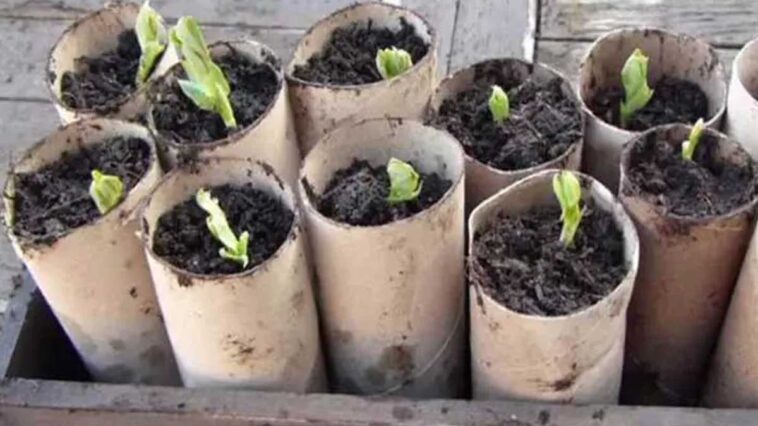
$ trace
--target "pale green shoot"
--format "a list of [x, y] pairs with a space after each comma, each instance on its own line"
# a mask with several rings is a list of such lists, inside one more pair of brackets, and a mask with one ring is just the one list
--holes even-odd
[[692, 161], [694, 154], [701, 139], [705, 126], [704, 120], [701, 117], [695, 124], [690, 132], [688, 140], [682, 143], [682, 155], [685, 160]]
[[391, 158], [387, 166], [387, 170], [390, 180], [390, 192], [387, 200], [390, 204], [394, 204], [402, 202], [415, 200], [419, 195], [421, 191], [422, 183], [419, 175], [411, 165], [395, 158]]
[[124, 195], [124, 185], [121, 179], [117, 176], [111, 175], [107, 175], [96, 169], [91, 172], [92, 180], [89, 190], [90, 195], [97, 207], [101, 215], [105, 215], [121, 202]]
[[377, 52], [376, 59], [376, 65], [379, 72], [383, 79], [388, 80], [404, 73], [413, 66], [411, 55], [406, 51], [402, 49], [398, 49], [394, 46], [386, 49], [381, 49]]
[[167, 31], [164, 25], [163, 19], [149, 4], [149, 0], [146, 0], [140, 10], [136, 20], [135, 30], [142, 53], [140, 59], [137, 75], [137, 84], [142, 85], [147, 81], [155, 67], [157, 60], [167, 47], [168, 41]]
[[208, 215], [206, 222], [207, 226], [213, 237], [223, 245], [219, 252], [221, 257], [227, 259], [237, 262], [244, 268], [248, 266], [249, 260], [247, 251], [249, 239], [249, 234], [246, 230], [237, 238], [230, 226], [224, 212], [221, 208], [216, 198], [212, 198], [210, 191], [203, 189], [199, 189], [196, 195], [196, 202]]
[[620, 111], [620, 115], [621, 127], [625, 128], [633, 117], [635, 113], [645, 107], [652, 97], [654, 92], [648, 85], [648, 65], [649, 59], [638, 47], [627, 60], [622, 70], [622, 82], [625, 92], [625, 100], [621, 100]]
[[190, 80], [179, 80], [179, 84], [184, 94], [195, 103], [198, 108], [219, 114], [223, 120], [227, 128], [235, 128], [237, 124], [231, 104], [229, 100], [230, 86], [222, 70], [213, 62], [201, 29], [195, 18], [191, 17], [182, 17], [170, 33], [171, 41], [176, 47], [181, 58], [181, 63]]
[[493, 119], [496, 123], [503, 123], [510, 115], [510, 107], [508, 95], [499, 85], [492, 85], [492, 93], [489, 99], [489, 109], [492, 115]]
[[566, 247], [572, 247], [574, 242], [575, 235], [578, 230], [583, 215], [583, 211], [580, 206], [581, 198], [581, 186], [579, 181], [575, 174], [569, 171], [562, 171], [554, 175], [553, 182], [553, 189], [561, 207], [562, 213], [561, 219], [563, 224], [560, 240]]

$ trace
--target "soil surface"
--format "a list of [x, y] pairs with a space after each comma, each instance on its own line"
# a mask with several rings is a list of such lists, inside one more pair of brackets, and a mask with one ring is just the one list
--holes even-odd
[[372, 167], [367, 161], [355, 160], [350, 167], [337, 171], [327, 186], [322, 195], [316, 197], [315, 203], [322, 214], [334, 220], [356, 226], [378, 226], [409, 217], [424, 210], [439, 201], [452, 185], [451, 181], [443, 179], [437, 173], [425, 174], [419, 171], [422, 181], [421, 191], [417, 199], [392, 205], [386, 200], [389, 194], [390, 182], [385, 166]]
[[76, 59], [76, 72], [66, 71], [62, 77], [61, 84], [61, 101], [70, 108], [81, 109], [93, 109], [101, 113], [107, 113], [114, 109], [136, 90], [136, 79], [141, 52], [136, 34], [132, 29], [121, 33], [118, 38], [118, 47], [114, 50], [97, 57], [81, 57]]
[[[628, 125], [626, 129], [636, 131], [643, 131], [655, 126], [674, 123], [693, 124], [700, 118], [709, 119], [709, 104], [707, 96], [695, 83], [665, 76], [654, 88], [654, 94], [650, 101], [644, 108], [637, 112]], [[615, 87], [613, 88], [599, 91], [596, 97], [589, 102], [589, 107], [598, 117], [611, 124], [620, 127], [620, 103], [625, 97], [623, 87]]]
[[58, 161], [31, 173], [21, 173], [15, 176], [15, 206], [13, 232], [20, 237], [35, 243], [50, 244], [77, 228], [95, 221], [101, 215], [89, 194], [89, 188], [92, 181], [91, 171], [97, 169], [106, 174], [120, 176], [125, 186], [125, 191], [131, 190], [146, 173], [150, 165], [150, 147], [146, 141], [139, 139], [118, 137], [101, 144], [70, 153], [64, 153]]
[[412, 57], [413, 64], [418, 63], [427, 53], [430, 46], [417, 35], [413, 26], [408, 23], [405, 19], [401, 18], [401, 27], [399, 31], [394, 31], [387, 28], [375, 27], [371, 20], [366, 24], [355, 23], [349, 26], [336, 29], [333, 33], [321, 52], [311, 57], [305, 65], [299, 65], [295, 67], [293, 74], [296, 78], [307, 81], [325, 84], [348, 85], [369, 84], [383, 79], [376, 67], [376, 57], [378, 50], [393, 47], [406, 50]]
[[[458, 139], [469, 156], [500, 170], [516, 170], [534, 167], [552, 160], [564, 154], [572, 144], [581, 141], [582, 117], [577, 105], [562, 92], [560, 79], [556, 78], [549, 81], [540, 83], [531, 78], [520, 84], [516, 84], [505, 76], [490, 73], [482, 76], [475, 81], [475, 87], [443, 102], [438, 113], [431, 121], [432, 125], [447, 130]], [[507, 91], [511, 106], [511, 116], [501, 124], [493, 121], [489, 106], [492, 84], [497, 84]]]
[[479, 283], [487, 294], [510, 309], [525, 314], [543, 316], [559, 316], [577, 312], [596, 303], [608, 295], [620, 284], [627, 272], [627, 266], [624, 260], [623, 237], [610, 214], [587, 203], [587, 208], [574, 242], [574, 247], [566, 248], [559, 240], [562, 226], [560, 218], [561, 212], [559, 207], [541, 207], [519, 216], [502, 216], [490, 226], [475, 235], [471, 277]]
[[695, 152], [692, 162], [682, 159], [680, 145], [674, 146], [653, 134], [634, 146], [630, 154], [628, 175], [631, 185], [624, 188], [625, 195], [633, 196], [638, 195], [661, 207], [668, 213], [690, 217], [703, 217], [724, 214], [749, 203], [756, 197], [756, 165], [753, 161], [741, 166], [728, 163], [718, 155], [717, 138], [705, 132]]
[[[267, 64], [252, 62], [240, 53], [234, 51], [230, 54], [214, 59], [226, 76], [231, 88], [230, 100], [238, 126], [234, 129], [227, 129], [222, 119], [218, 114], [200, 109], [188, 98], [184, 95], [175, 79], [167, 79], [168, 83], [158, 88], [152, 114], [155, 126], [161, 135], [181, 144], [209, 143], [224, 138], [254, 123], [268, 108], [274, 100], [280, 88], [280, 83], [274, 70]], [[178, 67], [180, 79], [186, 79], [186, 73]]]
[[245, 231], [249, 232], [248, 256], [249, 264], [243, 269], [239, 263], [220, 257], [219, 250], [224, 246], [212, 236], [206, 225], [207, 213], [198, 206], [193, 197], [176, 206], [159, 218], [153, 239], [153, 249], [156, 254], [175, 266], [197, 274], [231, 274], [251, 269], [265, 261], [276, 252], [289, 235], [295, 215], [278, 199], [266, 192], [255, 188], [250, 184], [238, 186], [227, 185], [210, 188], [212, 196], [218, 200], [236, 237]]

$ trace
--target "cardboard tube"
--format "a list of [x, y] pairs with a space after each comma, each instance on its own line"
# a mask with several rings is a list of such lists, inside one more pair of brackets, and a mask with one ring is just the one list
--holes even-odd
[[153, 141], [147, 129], [139, 125], [107, 119], [93, 119], [73, 123], [58, 130], [31, 148], [14, 167], [5, 188], [4, 197], [6, 212], [14, 212], [14, 175], [35, 171], [60, 159], [62, 153], [77, 151], [84, 147], [97, 145], [114, 137], [136, 137], [149, 142], [151, 151], [151, 165], [140, 181], [127, 195], [124, 201], [107, 214], [86, 225], [73, 230], [49, 245], [34, 243], [14, 234], [6, 216], [8, 234], [17, 255], [21, 258], [95, 380], [104, 382], [176, 385], [179, 381], [171, 349], [160, 317], [160, 313], [140, 241], [135, 235], [138, 226], [134, 212], [162, 176]]
[[[113, 3], [76, 21], [65, 30], [52, 49], [48, 58], [46, 81], [53, 102], [63, 124], [82, 119], [103, 116], [128, 120], [134, 120], [146, 112], [148, 107], [147, 92], [149, 85], [144, 85], [111, 110], [98, 112], [97, 108], [81, 109], [71, 108], [61, 100], [61, 84], [64, 73], [68, 71], [76, 71], [76, 60], [81, 57], [96, 57], [117, 48], [119, 35], [126, 30], [133, 29], [140, 9], [139, 5], [132, 3]], [[150, 78], [154, 79], [166, 72], [178, 59], [173, 49], [168, 46]]]
[[725, 129], [728, 134], [744, 146], [754, 159], [758, 159], [758, 118], [758, 101], [756, 97], [758, 93], [758, 81], [755, 77], [758, 72], [758, 39], [754, 39], [743, 47], [736, 57], [733, 64], [728, 96], [727, 101], [727, 110], [725, 124]]
[[[301, 173], [301, 193], [312, 195], [302, 197], [318, 277], [321, 316], [334, 390], [343, 393], [396, 395], [423, 398], [460, 396], [464, 385], [465, 294], [463, 269], [464, 235], [464, 163], [462, 151], [457, 141], [448, 134], [414, 121], [399, 119], [374, 119], [336, 129], [319, 142], [305, 159]], [[379, 226], [363, 227], [339, 223], [322, 215], [315, 206], [312, 194], [321, 194], [336, 171], [348, 167], [357, 157], [374, 165], [385, 165], [392, 156], [412, 163], [423, 173], [434, 172], [452, 181], [452, 187], [436, 204], [411, 217]]]
[[[167, 327], [185, 387], [233, 387], [272, 391], [304, 392], [326, 390], [326, 384], [319, 339], [318, 322], [307, 261], [301, 219], [293, 192], [274, 173], [269, 165], [249, 160], [208, 158], [189, 169], [179, 168], [167, 175], [148, 200], [142, 219], [142, 231], [146, 254]], [[191, 273], [174, 266], [156, 255], [152, 249], [153, 237], [159, 218], [180, 203], [193, 197], [200, 188], [209, 188], [229, 183], [242, 185], [249, 183], [281, 200], [294, 214], [293, 224], [287, 239], [272, 256], [256, 267], [237, 274], [209, 275]]]
[[603, 185], [588, 176], [581, 175], [584, 199], [592, 199], [597, 207], [612, 214], [624, 238], [624, 254], [628, 272], [621, 283], [607, 296], [593, 305], [572, 314], [553, 317], [543, 317], [518, 313], [497, 302], [483, 290], [476, 276], [476, 260], [473, 256], [474, 235], [502, 213], [517, 215], [538, 206], [558, 205], [551, 185], [556, 170], [545, 170], [532, 175], [502, 190], [476, 208], [469, 219], [469, 250], [471, 341], [473, 393], [474, 399], [500, 399], [542, 401], [583, 404], [617, 404], [621, 383], [627, 308], [630, 300], [638, 268], [639, 244], [636, 230], [620, 204]]
[[651, 88], [666, 75], [696, 83], [708, 98], [709, 106], [706, 126], [719, 130], [726, 107], [726, 86], [724, 69], [714, 49], [703, 41], [684, 34], [676, 34], [657, 29], [639, 28], [614, 30], [603, 35], [594, 42], [580, 66], [578, 91], [587, 117], [587, 124], [585, 136], [584, 169], [599, 180], [615, 193], [619, 183], [619, 166], [621, 151], [624, 144], [640, 134], [628, 131], [606, 122], [594, 114], [589, 108], [589, 103], [600, 90], [612, 87], [620, 87], [621, 71], [627, 59], [636, 48], [640, 48], [649, 58], [648, 78]]
[[758, 232], [754, 234], [742, 268], [721, 333], [721, 337], [711, 363], [710, 373], [703, 394], [704, 406], [716, 408], [758, 408], [758, 319], [755, 314], [755, 308], [758, 304]]
[[[420, 119], [424, 114], [436, 83], [437, 52], [437, 40], [435, 31], [425, 19], [409, 9], [379, 2], [363, 2], [340, 10], [316, 23], [300, 41], [286, 71], [297, 131], [303, 153], [307, 154], [321, 137], [338, 126], [354, 124], [365, 119], [389, 116]], [[368, 84], [352, 85], [335, 85], [304, 81], [292, 75], [296, 65], [304, 65], [314, 55], [320, 52], [336, 29], [355, 23], [366, 23], [371, 19], [376, 27], [400, 28], [401, 17], [413, 26], [420, 38], [429, 44], [428, 53], [409, 70], [396, 78]]]
[[[157, 136], [158, 145], [166, 150], [166, 162], [172, 166], [176, 165], [181, 158], [231, 158], [256, 160], [269, 164], [290, 186], [296, 182], [300, 160], [300, 155], [287, 92], [287, 84], [284, 78], [280, 60], [269, 47], [251, 40], [240, 40], [228, 42], [219, 42], [209, 45], [214, 58], [220, 58], [232, 52], [240, 53], [255, 63], [263, 63], [269, 65], [276, 75], [279, 86], [278, 92], [267, 109], [256, 121], [225, 138], [207, 143], [178, 143], [155, 128], [151, 110], [148, 118], [150, 127]], [[181, 65], [177, 64], [157, 83], [156, 87], [172, 83], [181, 69]]]
[[[519, 180], [530, 175], [546, 169], [561, 169], [578, 170], [581, 164], [583, 138], [581, 138], [558, 157], [537, 166], [524, 169], [507, 171], [501, 170], [486, 164], [466, 154], [466, 201], [467, 209], [471, 210], [483, 201], [506, 187]], [[575, 102], [577, 110], [581, 115], [581, 108], [577, 97], [571, 85], [561, 74], [549, 67], [542, 64], [534, 64], [518, 59], [507, 58], [483, 61], [463, 69], [444, 79], [437, 88], [431, 102], [431, 113], [436, 115], [444, 101], [454, 97], [461, 92], [473, 88], [479, 68], [492, 66], [494, 62], [502, 66], [504, 75], [511, 75], [521, 82], [532, 76], [539, 82], [546, 82], [559, 77], [563, 82], [562, 88], [566, 96]], [[584, 118], [582, 114], [582, 134], [584, 130]]]
[[[652, 137], [678, 145], [688, 137], [691, 127], [683, 125], [667, 125], [651, 129], [629, 143], [622, 154], [620, 199], [637, 226], [641, 244], [640, 270], [630, 309], [623, 402], [665, 405], [693, 405], [698, 397], [706, 367], [716, 340], [750, 239], [756, 200], [738, 207], [723, 215], [700, 218], [692, 218], [666, 213], [662, 208], [635, 194], [628, 176], [632, 146]], [[747, 163], [751, 158], [737, 143], [714, 131], [706, 131], [718, 139], [719, 154], [725, 163], [734, 165]]]

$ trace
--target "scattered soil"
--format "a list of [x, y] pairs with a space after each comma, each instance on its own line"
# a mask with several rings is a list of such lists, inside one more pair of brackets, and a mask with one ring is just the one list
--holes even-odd
[[[695, 83], [665, 76], [654, 88], [654, 95], [646, 107], [637, 112], [627, 127], [628, 130], [643, 131], [655, 126], [674, 123], [684, 123], [691, 124], [702, 118], [708, 121], [709, 104], [707, 96]], [[625, 97], [623, 87], [614, 87], [606, 90], [600, 90], [595, 98], [590, 100], [589, 107], [601, 119], [613, 125], [620, 127], [620, 103]]]
[[[232, 50], [233, 52], [215, 60], [226, 76], [231, 88], [230, 100], [238, 125], [236, 129], [227, 129], [222, 119], [218, 114], [200, 109], [188, 98], [183, 94], [176, 79], [165, 79], [167, 83], [158, 88], [155, 97], [152, 114], [155, 126], [161, 135], [168, 137], [177, 143], [186, 144], [208, 143], [227, 137], [231, 134], [252, 124], [264, 113], [273, 102], [281, 84], [274, 70], [268, 64], [252, 62], [240, 53]], [[179, 66], [178, 78], [186, 80], [186, 74]]]
[[712, 134], [704, 133], [691, 162], [682, 159], [680, 144], [674, 145], [659, 139], [659, 135], [652, 134], [632, 147], [629, 160], [628, 175], [631, 185], [624, 188], [625, 194], [631, 196], [638, 195], [663, 208], [666, 212], [687, 217], [704, 217], [723, 214], [750, 203], [756, 198], [756, 164], [752, 160], [744, 165], [729, 164], [718, 155], [718, 140]]
[[307, 81], [325, 84], [348, 85], [367, 84], [383, 80], [376, 67], [376, 55], [378, 50], [393, 47], [406, 50], [411, 56], [414, 64], [418, 63], [428, 52], [429, 46], [417, 35], [413, 26], [408, 23], [405, 19], [401, 18], [401, 29], [395, 32], [387, 28], [374, 27], [373, 21], [369, 20], [367, 24], [355, 23], [349, 26], [336, 29], [333, 33], [321, 52], [311, 57], [305, 65], [299, 65], [295, 67], [293, 74], [296, 78]]
[[628, 270], [624, 260], [623, 238], [610, 213], [594, 208], [593, 203], [587, 203], [585, 215], [575, 238], [574, 247], [565, 248], [559, 240], [562, 226], [560, 218], [561, 212], [558, 207], [541, 207], [519, 216], [502, 216], [490, 226], [475, 235], [471, 275], [490, 296], [510, 309], [525, 314], [543, 316], [559, 316], [576, 312], [594, 304], [608, 295], [621, 283]]
[[81, 109], [93, 109], [100, 113], [108, 113], [114, 109], [136, 90], [136, 78], [141, 54], [141, 50], [134, 30], [128, 30], [121, 33], [118, 37], [118, 47], [97, 57], [81, 57], [76, 59], [76, 72], [66, 71], [62, 77], [61, 84], [61, 101], [70, 108]]
[[409, 217], [424, 210], [439, 201], [452, 185], [451, 181], [443, 179], [436, 173], [426, 174], [419, 171], [422, 181], [421, 191], [417, 199], [392, 205], [386, 200], [389, 194], [390, 182], [385, 166], [372, 167], [367, 161], [355, 160], [350, 167], [336, 172], [323, 193], [315, 199], [318, 210], [324, 215], [334, 220], [356, 226], [378, 226]]
[[251, 269], [265, 261], [276, 252], [289, 235], [295, 215], [279, 200], [266, 192], [255, 188], [250, 184], [238, 186], [228, 184], [211, 188], [211, 196], [218, 199], [231, 227], [237, 236], [246, 231], [250, 234], [248, 249], [249, 263], [244, 270], [239, 263], [220, 257], [219, 250], [224, 246], [212, 236], [206, 225], [207, 213], [196, 204], [194, 197], [179, 204], [159, 218], [153, 239], [153, 249], [155, 253], [176, 267], [198, 274], [232, 274]]
[[[432, 125], [447, 130], [459, 140], [468, 155], [484, 163], [501, 170], [518, 170], [540, 165], [559, 157], [582, 138], [582, 118], [578, 106], [563, 93], [561, 80], [557, 78], [542, 83], [530, 78], [519, 84], [502, 74], [487, 73], [475, 79], [475, 87], [443, 102], [438, 113], [431, 121]], [[499, 85], [508, 92], [511, 108], [511, 116], [501, 124], [494, 122], [489, 109], [489, 100], [493, 83]]]
[[106, 142], [74, 152], [63, 154], [60, 160], [34, 172], [15, 174], [15, 206], [13, 232], [20, 237], [35, 243], [50, 244], [77, 228], [95, 221], [101, 215], [89, 194], [89, 187], [92, 181], [91, 171], [97, 169], [106, 174], [119, 176], [125, 184], [125, 191], [131, 190], [146, 173], [150, 165], [150, 148], [147, 142], [141, 139], [117, 137]]

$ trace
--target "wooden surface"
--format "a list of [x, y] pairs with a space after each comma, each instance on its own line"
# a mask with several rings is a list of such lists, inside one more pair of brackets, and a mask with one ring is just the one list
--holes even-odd
[[[433, 24], [439, 33], [440, 75], [478, 60], [498, 56], [514, 56], [543, 61], [559, 69], [571, 78], [591, 41], [604, 31], [621, 26], [636, 25], [653, 25], [702, 36], [716, 45], [725, 63], [729, 64], [738, 48], [758, 32], [758, 0], [403, 0], [402, 4], [417, 10]], [[48, 51], [62, 30], [76, 18], [101, 5], [103, 0], [0, 0], [0, 33], [4, 54], [0, 67], [0, 172], [4, 177], [13, 156], [55, 128], [57, 120], [43, 83], [44, 66]], [[251, 37], [268, 44], [286, 60], [303, 32], [321, 17], [355, 0], [152, 0], [152, 4], [171, 20], [185, 14], [197, 16], [205, 25], [209, 39]], [[20, 271], [19, 264], [3, 237], [0, 243], [0, 314], [4, 309], [12, 276]]]

